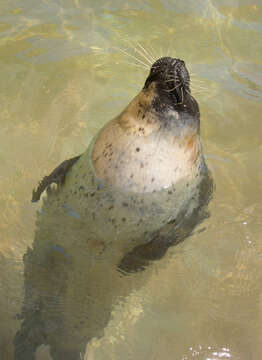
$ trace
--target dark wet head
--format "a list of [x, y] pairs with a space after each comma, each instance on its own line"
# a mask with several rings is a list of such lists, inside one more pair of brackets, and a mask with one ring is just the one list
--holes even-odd
[[172, 92], [170, 93], [175, 93], [175, 89], [182, 87], [186, 90], [190, 92], [190, 78], [189, 73], [185, 65], [185, 62], [182, 60], [169, 57], [164, 57], [159, 59], [152, 65], [151, 69], [150, 74], [146, 81], [145, 86], [148, 86], [152, 81], [156, 81], [163, 85], [166, 90]]
[[148, 77], [143, 88], [146, 89], [154, 82], [157, 96], [156, 95], [153, 105], [157, 111], [163, 111], [174, 110], [187, 113], [191, 115], [199, 117], [199, 108], [197, 102], [191, 94], [190, 87], [190, 76], [183, 60], [169, 57], [164, 57], [157, 60], [152, 66]]

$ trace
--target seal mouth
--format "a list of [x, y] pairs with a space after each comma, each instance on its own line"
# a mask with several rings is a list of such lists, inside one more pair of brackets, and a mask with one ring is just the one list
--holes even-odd
[[161, 98], [157, 101], [162, 103], [162, 109], [165, 108], [164, 104], [169, 105], [168, 108], [174, 108], [175, 110], [182, 111], [193, 112], [194, 114], [199, 111], [198, 106], [196, 101], [191, 94], [190, 85], [190, 76], [184, 61], [180, 59], [169, 57], [164, 57], [157, 60], [152, 66], [148, 77], [145, 82], [144, 89], [147, 89], [151, 83], [155, 83], [158, 97]]

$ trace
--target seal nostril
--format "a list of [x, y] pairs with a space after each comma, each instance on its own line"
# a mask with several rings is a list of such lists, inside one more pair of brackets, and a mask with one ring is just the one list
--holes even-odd
[[177, 84], [180, 83], [185, 89], [190, 91], [189, 87], [190, 83], [190, 78], [189, 73], [186, 68], [184, 61], [180, 60], [177, 60], [174, 67], [174, 75]]

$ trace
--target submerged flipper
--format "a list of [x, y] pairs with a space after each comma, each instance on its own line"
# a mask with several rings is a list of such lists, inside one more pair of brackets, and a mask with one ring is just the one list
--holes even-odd
[[52, 183], [56, 183], [58, 185], [62, 185], [64, 181], [66, 175], [70, 169], [81, 156], [81, 155], [72, 158], [64, 161], [57, 167], [52, 171], [50, 175], [44, 177], [40, 182], [37, 188], [33, 190], [32, 195], [32, 202], [36, 202], [40, 199], [41, 195]]
[[176, 245], [191, 235], [195, 227], [209, 217], [208, 204], [212, 197], [213, 189], [214, 186], [212, 177], [210, 172], [205, 168], [203, 171], [203, 178], [199, 186], [198, 205], [191, 214], [187, 214], [187, 208], [182, 211], [176, 219], [170, 221], [154, 233], [153, 233], [149, 243], [143, 244], [143, 240], [141, 241], [142, 245], [137, 246], [123, 257], [121, 261], [118, 265], [119, 270], [125, 274], [137, 272], [145, 270], [148, 265], [154, 261], [163, 258], [169, 248]]

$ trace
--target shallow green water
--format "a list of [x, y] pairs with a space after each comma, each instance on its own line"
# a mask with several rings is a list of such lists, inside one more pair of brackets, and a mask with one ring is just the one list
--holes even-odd
[[[95, 5], [90, 1], [14, 1], [0, 2], [0, 101], [1, 105], [0, 160], [0, 320], [0, 359], [13, 359], [13, 338], [22, 321], [15, 315], [20, 313], [23, 300], [23, 256], [34, 239], [36, 210], [42, 206], [29, 203], [32, 189], [39, 180], [63, 160], [82, 152], [100, 127], [123, 109], [142, 87], [148, 71], [140, 62], [148, 62], [141, 54], [140, 43], [155, 59], [167, 54], [184, 59], [192, 74], [192, 89], [200, 105], [202, 141], [208, 164], [214, 176], [216, 188], [210, 207], [211, 215], [197, 230], [194, 235], [169, 252], [159, 263], [155, 272], [145, 286], [133, 292], [116, 305], [103, 337], [88, 344], [85, 359], [196, 359], [260, 359], [262, 355], [262, 219], [262, 120], [262, 3], [249, 0], [222, 0], [180, 1], [96, 1]], [[48, 346], [42, 345], [37, 352], [37, 359], [51, 359]]]

